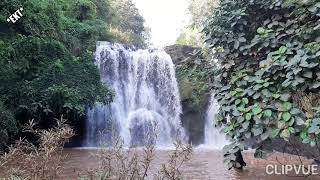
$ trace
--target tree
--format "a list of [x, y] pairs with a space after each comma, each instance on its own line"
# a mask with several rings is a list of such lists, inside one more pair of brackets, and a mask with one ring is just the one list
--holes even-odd
[[182, 30], [181, 34], [180, 35], [176, 41], [177, 44], [186, 45], [197, 47], [203, 47], [204, 45], [203, 41], [204, 41], [202, 30], [207, 21], [207, 20], [210, 16], [210, 15], [213, 10], [213, 8], [217, 6], [217, 0], [190, 0], [189, 3], [188, 12], [191, 18], [188, 26]]
[[176, 41], [176, 44], [182, 45], [186, 45], [196, 47], [201, 47], [203, 43], [202, 36], [201, 32], [197, 29], [196, 28], [190, 29], [192, 28], [186, 28], [179, 36]]
[[210, 16], [214, 8], [217, 6], [218, 2], [217, 0], [190, 0], [188, 11], [191, 16], [191, 25], [192, 27], [202, 29], [206, 23], [207, 20]]
[[146, 41], [148, 40], [149, 36], [149, 29], [144, 27], [144, 22], [145, 22], [144, 18], [140, 15], [139, 11], [136, 7], [132, 0], [111, 0], [112, 14], [111, 22], [110, 27], [111, 27], [111, 31], [115, 36], [118, 39], [122, 42], [131, 44], [135, 45], [139, 47], [145, 47], [146, 45]]
[[320, 84], [319, 80], [320, 32], [320, 3], [316, 0], [305, 1], [291, 0], [277, 0], [273, 1], [267, 0], [221, 0], [220, 5], [212, 14], [210, 19], [204, 30], [206, 37], [206, 43], [216, 52], [215, 56], [218, 60], [214, 75], [212, 86], [220, 106], [217, 123], [224, 127], [224, 131], [233, 143], [224, 149], [226, 162], [229, 168], [241, 168], [242, 164], [237, 162], [235, 154], [241, 152], [248, 142], [255, 144], [256, 152], [255, 157], [264, 157], [269, 150], [267, 146], [274, 138], [279, 138], [289, 142], [291, 137], [295, 137], [310, 147], [315, 147], [319, 142], [320, 124], [319, 119], [320, 111], [319, 92]]

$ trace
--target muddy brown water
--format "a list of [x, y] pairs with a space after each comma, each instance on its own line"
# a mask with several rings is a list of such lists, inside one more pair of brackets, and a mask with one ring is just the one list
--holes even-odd
[[[282, 180], [291, 179], [295, 180], [302, 179], [320, 179], [320, 175], [313, 175], [306, 178], [304, 177], [297, 177], [292, 174], [288, 176], [284, 175], [268, 175], [266, 172], [266, 166], [269, 164], [279, 166], [276, 168], [281, 168], [281, 164], [289, 164], [291, 165], [300, 164], [300, 159], [296, 156], [279, 153], [274, 153], [265, 160], [259, 159], [254, 159], [253, 152], [249, 151], [244, 153], [244, 158], [247, 164], [247, 165], [242, 171], [232, 170], [227, 170], [227, 167], [223, 163], [222, 151], [203, 149], [195, 149], [190, 161], [185, 164], [181, 169], [185, 177], [184, 179], [191, 180], [263, 180]], [[93, 158], [92, 155], [97, 150], [79, 149], [65, 149], [64, 154], [68, 156], [68, 157], [64, 164], [64, 168], [59, 177], [59, 179], [78, 179], [79, 173], [95, 167], [97, 166], [97, 159]], [[167, 161], [168, 157], [169, 151], [165, 150], [157, 150], [151, 169], [151, 173], [157, 171], [161, 165]], [[303, 164], [307, 167], [313, 161], [304, 159]], [[289, 177], [294, 176], [296, 177]]]

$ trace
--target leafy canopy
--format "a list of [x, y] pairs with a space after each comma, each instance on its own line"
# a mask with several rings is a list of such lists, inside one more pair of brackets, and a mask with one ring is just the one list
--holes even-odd
[[204, 30], [206, 37], [206, 43], [215, 51], [218, 62], [212, 87], [220, 106], [217, 122], [224, 127], [224, 133], [233, 141], [232, 145], [225, 148], [225, 157], [229, 168], [242, 166], [236, 160], [233, 154], [242, 150], [247, 142], [256, 143], [256, 157], [264, 157], [266, 150], [266, 144], [275, 138], [281, 138], [288, 141], [291, 136], [296, 136], [304, 143], [315, 146], [319, 139], [320, 128], [319, 113], [320, 65], [320, 2], [316, 0], [303, 1], [293, 0], [221, 0], [219, 7], [215, 9]]
[[[127, 43], [141, 46], [146, 45], [143, 36], [145, 29], [142, 17], [131, 1], [109, 0], [77, 0], [73, 1], [65, 0], [2, 0], [0, 4], [0, 49], [0, 109], [2, 114], [1, 118], [0, 135], [1, 142], [6, 143], [17, 133], [17, 125], [32, 119], [37, 120], [42, 128], [50, 127], [54, 118], [60, 118], [63, 114], [72, 124], [84, 117], [86, 107], [91, 106], [96, 102], [109, 103], [112, 99], [112, 91], [106, 88], [100, 81], [99, 73], [92, 60], [97, 41], [112, 41], [123, 42], [109, 27], [121, 27], [121, 31], [136, 37], [136, 39], [129, 39]], [[22, 18], [14, 24], [7, 23], [5, 19], [21, 7], [24, 8]], [[132, 23], [127, 24], [128, 20]]]

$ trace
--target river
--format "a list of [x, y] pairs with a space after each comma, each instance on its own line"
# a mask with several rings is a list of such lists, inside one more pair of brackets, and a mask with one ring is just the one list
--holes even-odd
[[[320, 179], [320, 176], [312, 175], [307, 178], [303, 177], [291, 177], [283, 175], [268, 175], [266, 172], [266, 168], [267, 164], [278, 165], [280, 169], [280, 163], [291, 164], [300, 164], [299, 158], [296, 156], [279, 153], [274, 153], [265, 160], [259, 159], [254, 159], [252, 150], [244, 152], [244, 158], [247, 164], [246, 168], [242, 170], [228, 170], [226, 166], [223, 163], [222, 151], [199, 148], [196, 148], [190, 161], [185, 164], [181, 169], [184, 175], [186, 180], [261, 180], [281, 180], [292, 179], [296, 180], [301, 179]], [[79, 173], [98, 166], [97, 159], [92, 158], [92, 154], [96, 152], [96, 150], [80, 149], [65, 149], [64, 154], [68, 156], [68, 157], [64, 164], [64, 168], [59, 179], [76, 179], [79, 177]], [[157, 172], [159, 168], [168, 158], [168, 150], [157, 150], [152, 165], [150, 174]], [[303, 161], [304, 165], [311, 164], [311, 160], [304, 160]]]

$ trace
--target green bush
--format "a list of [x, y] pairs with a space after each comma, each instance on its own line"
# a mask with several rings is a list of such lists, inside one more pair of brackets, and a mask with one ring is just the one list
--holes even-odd
[[25, 122], [30, 119], [35, 119], [38, 121], [49, 121], [46, 123], [50, 124], [50, 120], [63, 114], [75, 114], [74, 118], [85, 115], [85, 106], [92, 106], [96, 101], [100, 101], [104, 103], [110, 102], [112, 96], [109, 90], [104, 87], [100, 81], [98, 70], [93, 64], [90, 56], [79, 58], [73, 57], [63, 45], [58, 41], [46, 38], [30, 37], [21, 36], [19, 40], [1, 47], [0, 50], [11, 52], [6, 55], [8, 59], [2, 58], [0, 72], [1, 81], [0, 92], [1, 96], [5, 104], [18, 116], [23, 116], [21, 121]]
[[275, 138], [282, 138], [287, 141], [292, 136], [298, 137], [301, 142], [314, 146], [319, 142], [320, 124], [319, 115], [320, 65], [320, 2], [316, 0], [303, 1], [295, 0], [221, 0], [220, 5], [213, 13], [204, 30], [207, 44], [215, 50], [218, 62], [212, 87], [220, 106], [217, 122], [224, 127], [224, 131], [233, 143], [225, 149], [225, 157], [229, 167], [240, 167], [234, 154], [244, 148], [245, 142], [252, 141], [256, 143], [256, 157], [263, 157], [266, 152], [265, 145]]
[[11, 140], [13, 139], [17, 132], [18, 131], [16, 121], [12, 113], [6, 109], [1, 101], [0, 102], [0, 150]]
[[95, 18], [97, 13], [96, 11], [97, 8], [94, 2], [86, 0], [77, 0], [71, 5], [72, 7], [71, 12], [70, 12], [77, 20], [81, 21], [89, 19], [91, 19]]

